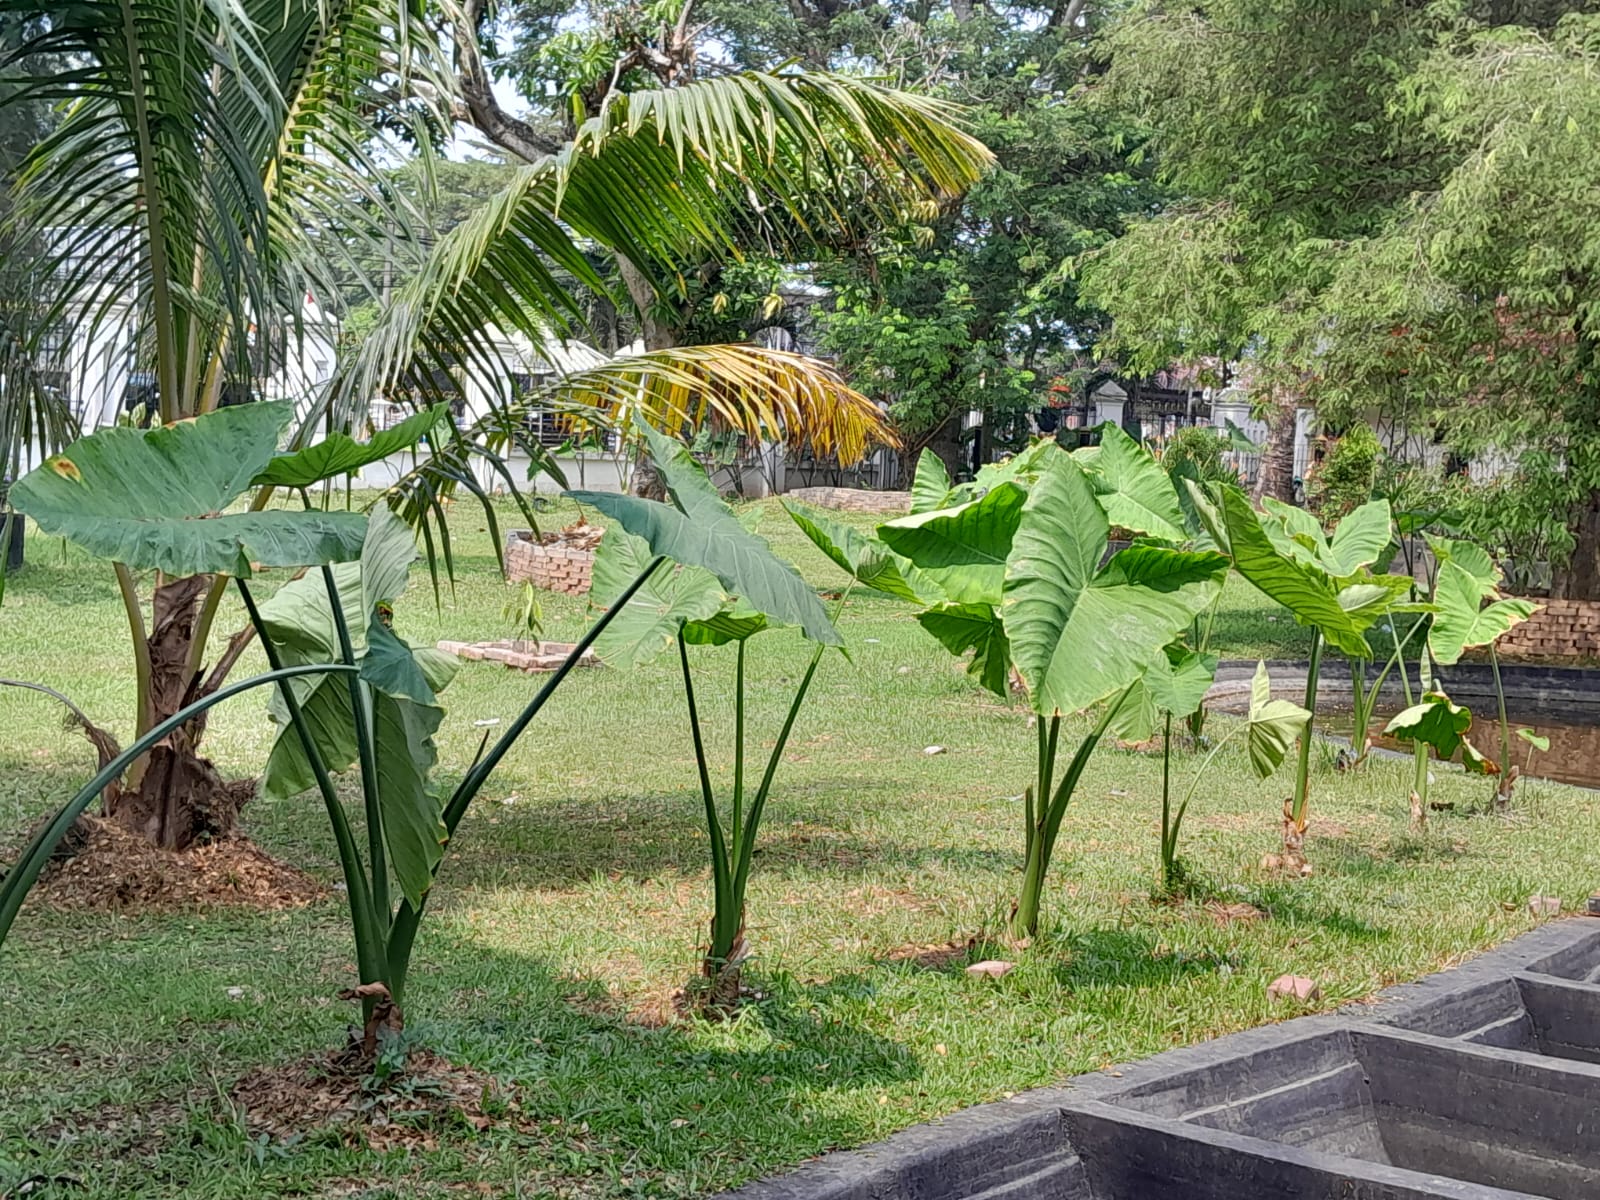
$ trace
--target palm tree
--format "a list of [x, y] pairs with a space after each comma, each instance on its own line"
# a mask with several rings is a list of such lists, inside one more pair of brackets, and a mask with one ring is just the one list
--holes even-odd
[[[504, 192], [431, 248], [380, 167], [385, 142], [421, 145], [448, 126], [457, 84], [413, 0], [0, 0], [0, 11], [39, 31], [6, 60], [13, 77], [52, 61], [0, 103], [47, 100], [65, 106], [66, 118], [26, 156], [0, 267], [0, 461], [16, 461], [29, 444], [50, 453], [72, 432], [61, 397], [26, 385], [48, 343], [116, 332], [153, 376], [159, 420], [169, 423], [205, 413], [251, 388], [262, 352], [304, 340], [306, 296], [331, 296], [368, 261], [407, 261], [411, 268], [376, 328], [327, 385], [303, 396], [297, 444], [329, 429], [360, 429], [371, 397], [403, 390], [428, 401], [468, 376], [505, 378], [491, 325], [545, 346], [580, 329], [582, 306], [563, 278], [603, 290], [585, 248], [625, 256], [664, 296], [690, 256], [833, 221], [847, 227], [867, 214], [919, 211], [955, 195], [986, 167], [989, 155], [935, 102], [842, 76], [749, 74], [613, 99], [556, 151], [519, 169]], [[876, 410], [818, 363], [754, 349], [704, 347], [636, 358], [567, 380], [551, 402], [587, 404], [613, 418], [687, 422], [711, 410], [758, 437], [816, 439], [850, 454], [883, 433]], [[210, 637], [227, 581], [218, 577], [141, 580], [122, 564], [115, 569], [131, 632], [137, 688], [135, 735], [221, 685], [247, 642], [241, 633], [212, 655]], [[109, 816], [177, 849], [232, 825], [238, 806], [201, 752], [198, 721], [162, 743], [106, 798]], [[462, 465], [525, 439], [515, 408], [500, 404], [392, 496], [425, 533], [443, 495], [459, 484], [481, 491]], [[251, 504], [267, 506], [273, 489], [260, 488]]]

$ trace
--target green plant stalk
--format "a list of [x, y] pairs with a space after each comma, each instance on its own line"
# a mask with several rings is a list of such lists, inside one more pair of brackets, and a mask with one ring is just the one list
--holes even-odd
[[[1223, 592], [1219, 589], [1216, 597], [1206, 612], [1203, 629], [1199, 624], [1199, 618], [1195, 618], [1194, 627], [1200, 632], [1194, 649], [1199, 653], [1205, 653], [1208, 648], [1216, 617], [1220, 607]], [[1184, 719], [1193, 742], [1197, 747], [1203, 734], [1208, 715], [1208, 711], [1203, 703]]]
[[294, 677], [352, 670], [340, 664], [314, 664], [273, 670], [232, 684], [192, 703], [154, 726], [109, 762], [36, 834], [0, 882], [0, 947], [5, 940], [27, 894], [42, 871], [54, 849], [76, 820], [110, 784], [122, 775], [127, 768], [172, 731], [217, 704], [243, 692], [270, 684], [282, 685]]
[[711, 942], [704, 964], [705, 975], [712, 978], [726, 965], [738, 938], [737, 908], [733, 903], [733, 883], [724, 834], [710, 778], [687, 652], [687, 645], [680, 626], [677, 639], [683, 683], [711, 850], [713, 875], [713, 916], [711, 928]]
[[[385, 937], [392, 920], [383, 815], [376, 766], [371, 691], [358, 674], [349, 676], [348, 682], [363, 792], [364, 810], [367, 827], [371, 895], [374, 913], [380, 921]], [[356, 665], [352, 640], [331, 567], [324, 565], [321, 570], [339, 645], [341, 661], [348, 665]]]
[[1311, 747], [1314, 735], [1315, 706], [1323, 645], [1320, 629], [1313, 628], [1312, 647], [1306, 681], [1305, 704], [1308, 714], [1298, 745], [1295, 791], [1292, 802], [1291, 817], [1297, 830], [1303, 831], [1306, 826], [1309, 802], [1309, 771]]
[[1012, 936], [1032, 938], [1037, 935], [1044, 882], [1057, 836], [1071, 798], [1093, 752], [1132, 689], [1131, 685], [1111, 704], [1094, 729], [1084, 738], [1047, 803], [1040, 799], [1035, 826], [1030, 832], [1023, 882], [1011, 918]]
[[733, 854], [736, 860], [740, 855], [743, 838], [743, 816], [745, 749], [745, 660], [747, 639], [740, 639], [737, 645], [735, 703], [735, 750], [731, 830], [733, 838]]
[[1425, 811], [1428, 795], [1429, 756], [1427, 743], [1417, 739], [1413, 747], [1415, 771], [1413, 789]]
[[1509, 791], [1501, 790], [1507, 786], [1504, 782], [1506, 774], [1510, 770], [1511, 736], [1502, 681], [1497, 652], [1492, 640], [1489, 645], [1489, 654], [1496, 695], [1500, 728], [1501, 764], [1502, 775], [1501, 781], [1496, 783], [1496, 794], [1502, 796], [1508, 795]]
[[[444, 807], [441, 816], [448, 848], [464, 815], [491, 772], [619, 612], [665, 560], [659, 556], [653, 559], [585, 633], [558, 669], [554, 671], [490, 751], [486, 755], [487, 733], [474, 761]], [[386, 945], [389, 990], [394, 1003], [401, 1006], [409, 974], [409, 964], [422, 918], [426, 911], [427, 897], [425, 893], [417, 906], [404, 897], [391, 924]], [[434, 872], [434, 883], [443, 864], [443, 857]]]
[[1176, 840], [1171, 828], [1170, 813], [1170, 784], [1172, 717], [1171, 712], [1166, 712], [1164, 725], [1162, 775], [1162, 809], [1161, 876], [1163, 893], [1170, 894], [1175, 890], [1178, 882], [1175, 849]]
[[[317, 783], [333, 831], [347, 893], [353, 935], [356, 943], [358, 971], [361, 983], [380, 982], [389, 985], [384, 929], [377, 919], [366, 874], [349, 822], [293, 690], [284, 682], [279, 690]], [[282, 666], [280, 657], [245, 581], [236, 577], [236, 584], [272, 669], [277, 670]], [[364, 1018], [370, 1017], [374, 999], [363, 1000]], [[339, 664], [342, 669], [355, 672], [353, 664]]]
[[153, 671], [148, 636], [136, 584], [129, 568], [120, 563], [114, 563], [113, 567], [128, 623], [134, 651], [136, 696], [136, 735], [141, 736], [149, 730], [155, 722], [152, 688]]

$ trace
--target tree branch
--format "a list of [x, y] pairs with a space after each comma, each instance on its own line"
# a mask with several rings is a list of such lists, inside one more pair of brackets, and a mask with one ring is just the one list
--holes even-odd
[[464, 104], [456, 106], [453, 116], [481, 132], [496, 145], [525, 161], [532, 162], [559, 151], [562, 141], [541, 131], [531, 124], [505, 111], [494, 95], [491, 80], [483, 60], [478, 34], [486, 0], [465, 0], [452, 30], [458, 81]]

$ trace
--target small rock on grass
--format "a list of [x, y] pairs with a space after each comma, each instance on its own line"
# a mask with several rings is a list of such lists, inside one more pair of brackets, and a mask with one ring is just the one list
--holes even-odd
[[1001, 978], [1012, 971], [1016, 964], [1012, 962], [1001, 960], [984, 960], [965, 967], [965, 972], [968, 976], [979, 977]]
[[1320, 998], [1320, 986], [1313, 980], [1306, 977], [1284, 974], [1273, 980], [1267, 987], [1267, 996], [1269, 1000], [1294, 999], [1307, 1004]]
[[1530, 896], [1526, 906], [1535, 917], [1554, 917], [1560, 915], [1562, 907], [1560, 898], [1556, 896], [1536, 894]]
[[945, 747], [940, 745], [929, 745], [924, 748], [923, 753], [928, 756], [944, 755], [947, 751]]

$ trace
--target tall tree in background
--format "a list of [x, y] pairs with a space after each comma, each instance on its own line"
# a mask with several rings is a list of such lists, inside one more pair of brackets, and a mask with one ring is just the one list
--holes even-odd
[[1322, 340], [1325, 296], [1346, 245], [1381, 230], [1411, 193], [1436, 181], [1442, 167], [1437, 139], [1416, 123], [1394, 119], [1389, 108], [1398, 88], [1430, 51], [1438, 31], [1440, 7], [1426, 0], [1216, 0], [1203, 8], [1145, 0], [1116, 22], [1102, 43], [1110, 64], [1100, 100], [1148, 124], [1161, 175], [1178, 197], [1168, 209], [1135, 225], [1082, 268], [1085, 292], [1115, 317], [1114, 353], [1137, 368], [1153, 371], [1178, 360], [1205, 364], [1245, 359], [1252, 397], [1270, 431], [1258, 491], [1292, 500], [1295, 409], [1305, 396]]

